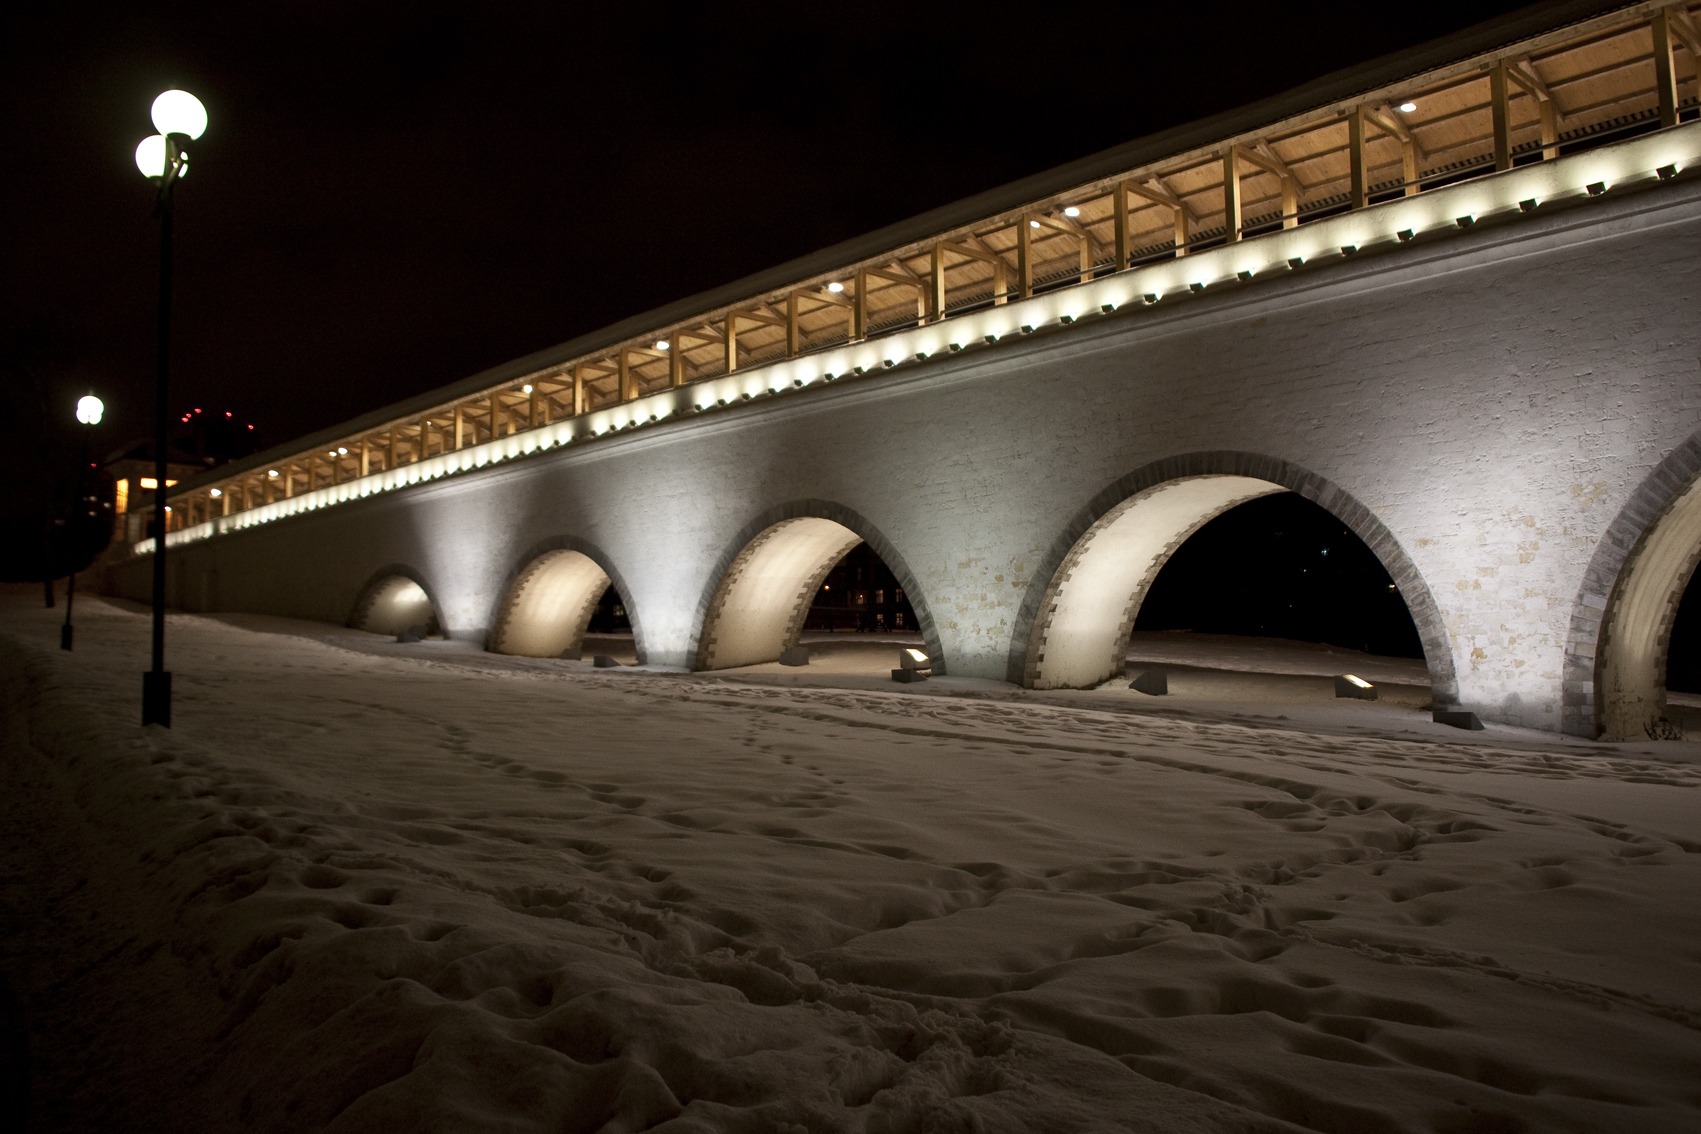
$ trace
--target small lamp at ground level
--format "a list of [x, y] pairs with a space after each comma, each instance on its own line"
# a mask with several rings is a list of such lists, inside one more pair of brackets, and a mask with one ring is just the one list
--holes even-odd
[[931, 674], [933, 664], [930, 657], [923, 651], [915, 648], [903, 648], [899, 653], [900, 667], [891, 671], [892, 679], [900, 683], [912, 683], [926, 680]]
[[1333, 677], [1335, 698], [1369, 700], [1373, 701], [1378, 699], [1377, 689], [1373, 684], [1354, 674], [1340, 674]]

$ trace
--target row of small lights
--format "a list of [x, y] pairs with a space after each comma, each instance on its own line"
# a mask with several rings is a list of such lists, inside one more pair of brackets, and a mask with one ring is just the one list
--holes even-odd
[[[1581, 189], [1591, 198], [1602, 196], [1615, 183], [1649, 175], [1668, 181], [1701, 153], [1701, 121], [1667, 131], [1467, 182], [1198, 253], [997, 307], [964, 314], [949, 321], [958, 329], [982, 329], [981, 341], [989, 346], [1015, 334], [1028, 335], [1048, 321], [1068, 326], [1090, 313], [1109, 314], [1134, 301], [1151, 307], [1170, 294], [1201, 293], [1214, 282], [1249, 281], [1268, 268], [1297, 269], [1320, 254], [1350, 256], [1380, 238], [1409, 243], [1421, 232], [1468, 228], [1491, 213], [1532, 213], [1544, 198], [1514, 194], [1484, 201], [1495, 187], [1522, 186], [1526, 181], [1550, 181], [1548, 199]], [[206, 538], [228, 528], [242, 528], [351, 499], [407, 486], [544, 450], [654, 423], [676, 413], [663, 403], [680, 392], [671, 388], [627, 404], [625, 420], [616, 420], [617, 408], [600, 410], [280, 501], [173, 533], [172, 542]], [[945, 349], [955, 353], [966, 349], [964, 341], [943, 339], [946, 323], [930, 325], [692, 384], [705, 395], [691, 407], [701, 413], [758, 397], [894, 367], [905, 361], [923, 361]], [[1233, 272], [1168, 284], [1163, 277], [1209, 269], [1229, 258]], [[1286, 245], [1296, 254], [1250, 261], [1242, 257]], [[1450, 217], [1440, 206], [1462, 198], [1477, 205]], [[1346, 229], [1358, 238], [1325, 245], [1319, 237]], [[1558, 171], [1582, 169], [1581, 180], [1555, 185]], [[1392, 218], [1385, 232], [1363, 231], [1375, 217]], [[138, 555], [150, 551], [151, 539], [134, 545]], [[1139, 289], [1139, 280], [1160, 284], [1147, 292]], [[657, 339], [653, 349], [669, 350], [667, 339]], [[327, 455], [347, 456], [347, 446], [339, 446]], [[843, 292], [843, 283], [827, 283], [828, 291]], [[810, 374], [795, 375], [808, 364]]]
[[[824, 287], [831, 294], [841, 294], [846, 290], [845, 284], [839, 281], [830, 281]], [[655, 340], [652, 345], [652, 349], [665, 353], [671, 349], [671, 342], [665, 338]], [[1078, 219], [1082, 211], [1076, 206], [1066, 206], [1061, 211], [1063, 216], [1070, 219]], [[1399, 109], [1404, 113], [1413, 113], [1417, 108], [1417, 104], [1409, 100], [1400, 104]], [[332, 458], [348, 455], [349, 449], [339, 446], [336, 450], [326, 453]], [[521, 392], [527, 396], [533, 392], [534, 386], [528, 383], [521, 387]], [[270, 469], [267, 474], [268, 478], [275, 479], [281, 475], [278, 469]], [[1029, 226], [1033, 229], [1038, 229], [1042, 226], [1038, 220], [1029, 220]], [[218, 498], [223, 494], [216, 488], [210, 491], [211, 497]], [[699, 404], [694, 408], [701, 410], [709, 407]], [[769, 391], [774, 394], [780, 391], [778, 387]], [[799, 381], [793, 385], [800, 386], [805, 383]], [[427, 426], [434, 426], [435, 423], [428, 421]], [[724, 400], [718, 403], [723, 406], [726, 404]], [[592, 436], [598, 435], [593, 429]], [[182, 420], [189, 421], [187, 416]]]

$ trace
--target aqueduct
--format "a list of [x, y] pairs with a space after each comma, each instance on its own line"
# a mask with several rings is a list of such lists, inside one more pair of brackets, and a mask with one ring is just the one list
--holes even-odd
[[[1407, 599], [1439, 701], [1495, 720], [1591, 736], [1639, 735], [1664, 711], [1663, 664], [1674, 608], [1701, 555], [1701, 122], [1697, 122], [1696, 21], [1690, 5], [1555, 5], [1541, 23], [1496, 24], [1228, 116], [1140, 141], [500, 368], [174, 487], [169, 559], [174, 600], [183, 608], [261, 611], [394, 629], [432, 624], [501, 652], [549, 656], [576, 649], [593, 604], [613, 584], [632, 615], [639, 656], [655, 665], [719, 669], [773, 658], [796, 637], [809, 597], [838, 557], [866, 540], [896, 572], [942, 670], [1039, 686], [1087, 686], [1112, 675], [1147, 586], [1173, 550], [1212, 516], [1259, 495], [1295, 491], [1326, 509], [1368, 544]], [[141, 597], [154, 544], [138, 532], [129, 558], [108, 569], [110, 588]]]

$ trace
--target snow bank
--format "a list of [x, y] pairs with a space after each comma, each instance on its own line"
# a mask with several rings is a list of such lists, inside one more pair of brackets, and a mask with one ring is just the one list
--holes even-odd
[[0, 600], [7, 787], [4, 969], [30, 1024], [39, 1128], [301, 1131], [1168, 1131], [1695, 1130], [1701, 1123], [1701, 809], [1693, 746], [1635, 751], [1554, 741], [1311, 733], [954, 690], [951, 684], [836, 690], [605, 670], [584, 663], [503, 658], [266, 618], [173, 618], [168, 640], [177, 693], [173, 731], [135, 726], [148, 623], [121, 604], [79, 603], [77, 653], [58, 652], [53, 612]]

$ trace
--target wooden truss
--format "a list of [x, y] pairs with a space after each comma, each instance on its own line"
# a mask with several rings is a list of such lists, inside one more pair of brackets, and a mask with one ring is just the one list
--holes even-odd
[[529, 376], [176, 496], [172, 527], [181, 527], [366, 476], [697, 381], [957, 314], [1336, 214], [1696, 118], [1699, 4], [1638, 4], [1255, 130], [1170, 156], [832, 271], [541, 369]]

